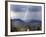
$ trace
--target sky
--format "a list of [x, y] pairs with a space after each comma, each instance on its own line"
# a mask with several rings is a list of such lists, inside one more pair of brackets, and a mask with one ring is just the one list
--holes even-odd
[[42, 10], [41, 6], [37, 6], [27, 5], [17, 5], [11, 4], [10, 7], [11, 19], [19, 19], [26, 20], [30, 20], [34, 19], [37, 20], [41, 20], [42, 16], [41, 10]]

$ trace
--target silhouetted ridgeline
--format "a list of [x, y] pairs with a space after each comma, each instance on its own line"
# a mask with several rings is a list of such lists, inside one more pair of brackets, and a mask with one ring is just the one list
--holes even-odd
[[26, 22], [20, 19], [11, 19], [12, 31], [18, 31], [16, 30], [21, 31], [26, 31], [28, 28], [31, 32], [31, 30], [35, 31], [33, 30], [41, 30], [41, 21], [39, 20], [32, 20], [28, 22]]

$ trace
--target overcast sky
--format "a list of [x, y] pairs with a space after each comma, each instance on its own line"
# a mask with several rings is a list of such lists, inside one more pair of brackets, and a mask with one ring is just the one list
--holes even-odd
[[33, 19], [40, 20], [41, 20], [41, 15], [42, 17], [41, 13], [42, 15], [41, 10], [41, 6], [37, 6], [27, 5], [15, 5], [11, 4], [10, 7], [10, 9], [11, 13], [10, 11], [11, 15], [11, 19], [15, 19], [16, 17], [16, 19], [29, 20]]

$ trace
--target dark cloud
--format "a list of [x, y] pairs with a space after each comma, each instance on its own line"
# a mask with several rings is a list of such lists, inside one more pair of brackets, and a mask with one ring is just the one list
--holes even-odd
[[11, 5], [11, 10], [15, 12], [25, 12], [26, 10], [26, 6], [24, 5]]
[[41, 10], [41, 6], [33, 6], [29, 5], [31, 6], [27, 5], [11, 5], [10, 9], [15, 12], [26, 12], [28, 8], [28, 12], [40, 12]]
[[29, 12], [40, 12], [41, 10], [41, 6], [33, 6], [31, 7], [30, 5], [29, 10]]

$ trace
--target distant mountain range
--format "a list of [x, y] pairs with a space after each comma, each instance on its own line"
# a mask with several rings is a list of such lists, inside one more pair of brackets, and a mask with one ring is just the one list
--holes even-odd
[[12, 28], [13, 27], [22, 27], [20, 28], [25, 27], [32, 27], [33, 28], [39, 26], [40, 28], [41, 24], [41, 20], [31, 20], [28, 22], [26, 22], [20, 19], [11, 19]]
[[12, 25], [13, 26], [15, 27], [21, 25], [19, 26], [24, 25], [25, 25], [25, 22], [23, 20], [19, 19], [11, 19]]
[[[41, 20], [29, 20], [31, 21], [27, 22], [28, 23], [41, 23]], [[15, 22], [20, 21], [18, 22], [23, 22], [27, 23], [23, 20], [19, 19], [11, 19], [11, 21]]]
[[41, 20], [32, 20], [29, 22], [34, 23], [41, 23]]
[[23, 20], [19, 19], [11, 19], [12, 22], [24, 24], [25, 22]]

